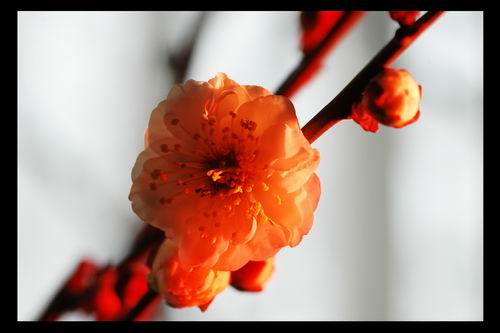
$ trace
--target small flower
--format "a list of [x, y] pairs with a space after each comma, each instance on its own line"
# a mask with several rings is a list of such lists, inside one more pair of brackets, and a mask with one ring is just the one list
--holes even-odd
[[[108, 266], [99, 276], [95, 290], [90, 300], [89, 304], [84, 304], [83, 310], [87, 312], [94, 313], [97, 321], [107, 321], [118, 320], [132, 309], [148, 291], [147, 277], [150, 270], [144, 263], [137, 261], [133, 261], [119, 271], [115, 266]], [[158, 297], [142, 311], [136, 316], [135, 320], [148, 320], [152, 315], [161, 299]]]
[[409, 26], [413, 24], [420, 13], [420, 11], [390, 11], [389, 13], [391, 18], [396, 21], [402, 26]]
[[363, 94], [362, 99], [359, 103], [354, 103], [352, 111], [352, 119], [359, 123], [365, 130], [369, 131], [376, 132], [378, 128], [378, 122], [391, 127], [400, 128], [412, 123], [416, 121], [420, 114], [419, 107], [421, 96], [421, 87], [406, 70], [400, 69], [399, 70], [386, 68], [369, 82]]
[[274, 256], [263, 261], [250, 261], [244, 266], [238, 270], [231, 273], [231, 285], [236, 288], [243, 291], [248, 291], [255, 292], [262, 291], [264, 286], [268, 281], [272, 274], [274, 270]]
[[208, 82], [188, 81], [182, 85], [176, 85], [152, 113], [147, 133], [147, 147], [138, 157], [132, 172], [133, 183], [129, 197], [134, 211], [142, 220], [162, 230], [178, 249], [178, 259], [184, 271], [200, 266], [223, 271], [235, 271], [250, 261], [260, 261], [272, 257], [284, 246], [296, 246], [310, 229], [320, 193], [320, 182], [314, 172], [319, 163], [319, 152], [312, 148], [300, 129], [292, 103], [286, 97], [273, 95], [268, 91], [258, 86], [241, 86], [221, 73]]
[[164, 298], [169, 305], [177, 308], [197, 306], [204, 311], [216, 295], [225, 289], [230, 280], [230, 272], [226, 271], [218, 271], [205, 267], [194, 268], [189, 271], [184, 270], [180, 265], [175, 245], [169, 240], [165, 240], [158, 250], [157, 254], [153, 263], [152, 273], [153, 281], [153, 286]]

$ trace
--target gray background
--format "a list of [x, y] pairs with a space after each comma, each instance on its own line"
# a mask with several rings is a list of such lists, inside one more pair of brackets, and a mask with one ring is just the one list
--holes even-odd
[[[217, 297], [205, 314], [195, 308], [176, 310], [162, 305], [154, 319], [185, 320], [483, 320], [483, 254], [482, 250], [483, 220], [483, 14], [479, 12], [448, 12], [417, 40], [393, 66], [408, 69], [423, 87], [420, 121], [401, 130], [382, 127], [377, 134], [364, 132], [354, 122], [342, 122], [313, 143], [322, 153], [318, 171], [322, 184], [322, 195], [311, 232], [298, 247], [279, 252], [276, 271], [264, 293], [244, 294], [229, 288]], [[120, 260], [142, 224], [133, 214], [128, 199], [131, 168], [143, 145], [143, 135], [151, 110], [165, 97], [173, 81], [166, 63], [167, 54], [181, 47], [199, 12], [19, 12], [18, 21], [18, 320], [34, 320], [82, 256], [89, 256], [103, 263]], [[211, 12], [196, 47], [188, 78], [208, 80], [221, 70], [242, 84], [257, 84], [274, 91], [298, 62], [298, 12]], [[301, 125], [305, 123], [331, 100], [390, 38], [397, 26], [385, 12], [369, 12], [326, 60], [322, 72], [293, 98]], [[66, 315], [63, 320], [91, 319], [75, 313]]]

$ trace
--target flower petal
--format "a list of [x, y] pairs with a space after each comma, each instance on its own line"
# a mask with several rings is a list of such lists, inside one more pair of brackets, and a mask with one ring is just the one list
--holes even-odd
[[254, 132], [254, 136], [259, 136], [263, 134], [265, 130], [275, 124], [286, 124], [292, 127], [298, 127], [298, 123], [293, 105], [288, 98], [282, 96], [272, 95], [268, 95], [263, 97], [259, 97], [254, 100], [241, 105], [237, 111], [238, 121], [242, 119], [246, 119], [254, 121], [257, 125], [257, 126]]

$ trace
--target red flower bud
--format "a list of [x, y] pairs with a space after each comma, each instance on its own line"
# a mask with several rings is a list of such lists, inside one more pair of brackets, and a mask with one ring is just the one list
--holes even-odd
[[93, 282], [95, 280], [98, 269], [97, 265], [93, 262], [89, 260], [82, 260], [75, 271], [71, 277], [68, 281], [65, 287], [65, 291], [72, 294], [80, 294], [84, 292]]
[[409, 26], [413, 24], [420, 13], [420, 11], [390, 11], [389, 13], [391, 18], [396, 21], [402, 26]]
[[95, 294], [94, 301], [94, 305], [96, 317], [96, 320], [101, 321], [107, 321], [114, 320], [119, 317], [121, 313], [122, 307], [121, 301], [112, 288], [107, 287], [103, 287]]
[[124, 306], [128, 308], [133, 308], [139, 301], [147, 292], [149, 290], [147, 281], [147, 277], [149, 270], [145, 264], [141, 263], [133, 263], [130, 268], [132, 274], [129, 279], [125, 287], [124, 294]]
[[250, 261], [244, 266], [238, 270], [231, 273], [231, 285], [236, 288], [243, 291], [248, 291], [255, 292], [262, 291], [264, 286], [267, 282], [271, 276], [274, 270], [274, 256], [263, 261]]
[[421, 97], [421, 87], [411, 76], [406, 70], [399, 70], [386, 68], [369, 82], [363, 94], [362, 99], [359, 103], [354, 104], [351, 117], [362, 126], [365, 130], [375, 132], [378, 128], [378, 122], [391, 127], [400, 128], [412, 123], [418, 119], [419, 115], [419, 105]]

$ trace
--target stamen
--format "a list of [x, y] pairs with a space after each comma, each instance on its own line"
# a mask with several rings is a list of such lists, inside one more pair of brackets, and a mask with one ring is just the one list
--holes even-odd
[[274, 194], [275, 197], [278, 205], [281, 205], [282, 204], [282, 200], [280, 196], [276, 194]]
[[[201, 135], [197, 133], [193, 134], [186, 128], [181, 124], [180, 125], [180, 126], [184, 132], [190, 136], [194, 141], [199, 142], [199, 138], [201, 138]], [[210, 153], [212, 153], [212, 156], [215, 156], [215, 153], [210, 145], [207, 145], [207, 149], [208, 148]]]
[[[201, 161], [205, 160], [210, 157], [206, 155], [205, 155], [203, 151], [199, 150], [194, 150], [190, 152], [184, 151], [183, 152], [182, 147], [179, 143], [174, 145], [174, 150], [170, 149], [167, 144], [163, 144], [159, 146], [163, 153], [170, 153], [191, 158], [201, 162]], [[194, 154], [197, 153], [198, 155]]]
[[261, 184], [263, 191], [267, 192], [269, 189], [269, 185], [268, 187], [267, 183], [263, 182], [261, 182]]
[[223, 172], [224, 174], [224, 170], [218, 169], [211, 169], [207, 173], [206, 172], [207, 176], [211, 177], [214, 182], [218, 181], [217, 180], [222, 178], [221, 175]]

